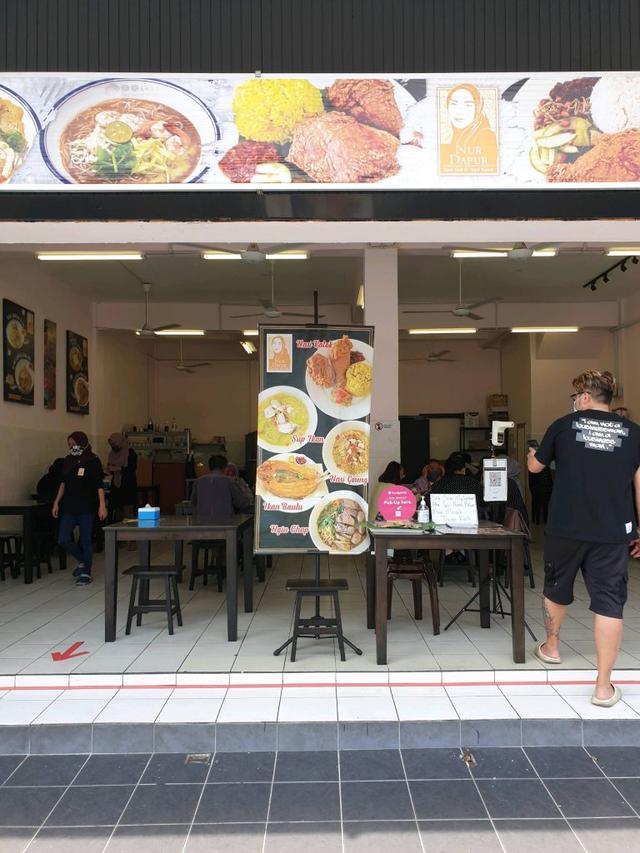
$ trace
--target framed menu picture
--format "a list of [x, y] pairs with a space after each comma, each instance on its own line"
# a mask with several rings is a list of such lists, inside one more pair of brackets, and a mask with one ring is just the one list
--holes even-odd
[[67, 330], [66, 371], [67, 381], [66, 385], [67, 411], [73, 413], [89, 415], [89, 376], [88, 353], [88, 339], [74, 332]]
[[57, 327], [55, 322], [45, 319], [44, 324], [44, 393], [43, 401], [45, 409], [52, 410], [56, 410], [56, 375], [57, 353]]
[[7, 299], [3, 299], [3, 391], [4, 400], [34, 406], [34, 313], [27, 309]]

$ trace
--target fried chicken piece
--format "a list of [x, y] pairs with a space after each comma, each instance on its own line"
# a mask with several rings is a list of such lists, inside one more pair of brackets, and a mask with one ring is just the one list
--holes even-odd
[[403, 122], [395, 98], [392, 81], [368, 79], [340, 79], [327, 89], [326, 96], [335, 109], [352, 116], [359, 121], [371, 126], [388, 132], [395, 136], [399, 137]]
[[324, 113], [303, 121], [294, 129], [292, 142], [287, 159], [304, 172], [314, 181], [328, 183], [349, 183], [376, 182], [397, 173], [399, 169], [397, 154], [399, 140], [389, 133], [360, 123], [352, 116], [337, 111]]
[[570, 164], [562, 163], [554, 164], [547, 173], [547, 179], [551, 182], [635, 182], [640, 181], [640, 130], [631, 129], [612, 134], [603, 134], [589, 151]]
[[307, 360], [307, 368], [312, 379], [319, 386], [325, 388], [331, 388], [335, 385], [336, 377], [334, 367], [331, 359], [324, 356], [319, 353], [316, 353]]
[[243, 183], [250, 183], [256, 172], [256, 166], [263, 163], [281, 161], [280, 153], [274, 144], [251, 141], [245, 141], [239, 143], [228, 150], [219, 162], [219, 168], [232, 182]]
[[331, 346], [330, 357], [335, 373], [335, 385], [340, 388], [344, 387], [346, 383], [346, 372], [350, 364], [352, 345], [351, 341], [348, 336], [344, 336], [339, 340], [333, 342]]

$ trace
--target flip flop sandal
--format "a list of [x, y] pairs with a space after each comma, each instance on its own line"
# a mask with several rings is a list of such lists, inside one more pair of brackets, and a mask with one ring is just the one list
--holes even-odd
[[595, 706], [608, 708], [612, 707], [619, 702], [622, 696], [621, 691], [617, 686], [612, 685], [614, 692], [612, 696], [607, 699], [600, 699], [596, 697], [595, 693], [592, 695], [591, 702]]
[[541, 641], [535, 646], [534, 651], [534, 656], [538, 658], [542, 662], [548, 664], [561, 664], [562, 661], [560, 657], [552, 657], [546, 654], [542, 651], [542, 647], [545, 641]]

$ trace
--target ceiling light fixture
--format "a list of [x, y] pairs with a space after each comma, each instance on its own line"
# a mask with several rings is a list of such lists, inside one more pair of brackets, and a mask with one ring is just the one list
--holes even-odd
[[540, 333], [575, 333], [579, 331], [579, 327], [575, 326], [550, 326], [530, 327], [521, 327], [511, 327], [511, 333], [529, 333], [533, 334]]
[[144, 260], [144, 255], [139, 252], [116, 251], [110, 252], [109, 251], [101, 252], [62, 251], [60, 252], [38, 252], [36, 256], [38, 260], [45, 261], [135, 261]]
[[620, 268], [621, 272], [626, 272], [627, 267], [626, 264], [627, 259], [626, 259], [620, 264]]
[[247, 354], [251, 355], [257, 352], [257, 348], [253, 342], [244, 340], [239, 342], [241, 346]]
[[606, 254], [611, 257], [626, 257], [635, 253], [640, 254], [640, 247], [630, 247], [626, 248], [624, 247], [622, 248], [613, 248], [608, 250]]
[[477, 334], [477, 328], [469, 328], [453, 327], [451, 328], [424, 328], [410, 329], [408, 330], [410, 335], [431, 335], [462, 334]]
[[243, 256], [239, 253], [216, 251], [205, 251], [201, 253], [201, 257], [205, 260], [221, 260], [225, 261], [232, 260], [241, 260]]
[[361, 284], [359, 288], [356, 303], [357, 307], [364, 309], [365, 305], [365, 301], [364, 286]]
[[533, 251], [531, 257], [538, 258], [555, 257], [558, 252], [558, 248], [552, 248], [548, 249], [535, 250]]
[[169, 329], [157, 331], [155, 334], [159, 336], [205, 336], [205, 329], [191, 329], [177, 328], [175, 329]]
[[246, 329], [241, 333], [246, 337], [255, 337], [259, 335], [259, 330], [257, 329]]
[[287, 250], [276, 253], [266, 253], [265, 258], [268, 260], [307, 260], [309, 256], [306, 251], [296, 250]]
[[455, 259], [474, 258], [495, 258], [508, 257], [508, 251], [500, 251], [464, 250], [455, 250], [451, 252], [451, 257]]

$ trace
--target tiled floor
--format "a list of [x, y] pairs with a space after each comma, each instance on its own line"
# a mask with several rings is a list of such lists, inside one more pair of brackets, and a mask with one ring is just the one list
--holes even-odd
[[533, 853], [545, 848], [558, 853], [599, 853], [640, 849], [640, 748], [575, 748], [382, 750], [292, 753], [224, 753], [189, 761], [186, 755], [149, 754], [0, 757], [0, 822], [3, 853], [104, 853], [212, 853], [297, 853], [302, 847], [314, 853], [358, 853], [380, 848], [389, 853]]
[[[287, 577], [312, 575], [311, 558], [278, 557], [264, 584], [256, 583], [254, 614], [239, 614], [239, 641], [227, 643], [225, 600], [212, 583], [189, 593], [186, 582], [180, 589], [185, 623], [169, 638], [162, 615], [150, 615], [127, 637], [123, 634], [129, 579], [120, 582], [117, 642], [104, 644], [104, 593], [102, 581], [102, 556], [98, 554], [94, 582], [89, 588], [76, 588], [69, 573], [53, 572], [30, 586], [10, 579], [0, 585], [0, 674], [204, 672], [318, 672], [381, 671], [375, 661], [375, 637], [365, 623], [364, 568], [361, 560], [346, 557], [323, 559], [323, 574], [347, 577], [350, 589], [340, 597], [346, 635], [364, 650], [361, 658], [349, 651], [346, 662], [341, 662], [333, 641], [301, 640], [297, 662], [292, 664], [287, 656], [274, 657], [272, 652], [289, 634], [293, 600], [283, 587]], [[433, 637], [425, 594], [425, 620], [419, 623], [413, 620], [409, 585], [398, 584], [394, 598], [393, 617], [389, 625], [389, 671], [505, 670], [513, 668], [508, 619], [493, 618], [491, 630], [480, 629], [478, 613], [467, 613], [449, 630]], [[563, 665], [566, 670], [593, 669], [595, 662], [588, 600], [581, 580], [576, 586], [576, 599], [563, 630]], [[640, 576], [636, 564], [632, 564], [623, 646], [618, 663], [619, 668], [640, 669]], [[473, 593], [463, 573], [453, 569], [441, 593], [442, 626]], [[526, 591], [527, 620], [536, 634], [542, 636], [540, 609], [540, 549], [533, 547], [538, 588]], [[80, 651], [89, 653], [66, 661], [53, 662], [51, 652], [64, 650], [77, 641], [82, 643]], [[137, 555], [122, 550], [121, 567], [134, 563]], [[541, 671], [544, 667], [532, 658], [520, 667]], [[153, 556], [160, 562], [168, 561], [160, 549]]]

